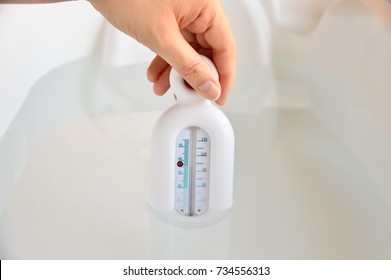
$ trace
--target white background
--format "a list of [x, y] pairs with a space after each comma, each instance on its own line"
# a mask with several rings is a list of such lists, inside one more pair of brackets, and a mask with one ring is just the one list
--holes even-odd
[[0, 5], [0, 138], [4, 133], [26, 97], [31, 87], [36, 81], [50, 70], [70, 61], [86, 56], [95, 51], [95, 44], [103, 25], [103, 19], [100, 14], [95, 11], [89, 3], [82, 1], [78, 2], [74, 2], [40, 5], [42, 4], [26, 5]]

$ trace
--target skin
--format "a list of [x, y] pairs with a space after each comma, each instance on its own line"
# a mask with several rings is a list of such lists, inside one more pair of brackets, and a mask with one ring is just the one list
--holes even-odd
[[362, 0], [363, 3], [368, 6], [369, 9], [381, 20], [389, 27], [391, 27], [391, 5], [390, 1], [384, 0]]
[[[229, 22], [219, 0], [89, 0], [93, 7], [98, 11], [115, 27], [134, 38], [157, 54], [151, 63], [147, 71], [147, 77], [154, 85], [154, 90], [157, 95], [164, 95], [169, 88], [169, 74], [172, 66], [199, 94], [210, 100], [215, 100], [217, 104], [222, 105], [227, 101], [229, 92], [234, 82], [236, 65], [236, 52], [234, 39]], [[46, 3], [63, 2], [59, 0], [0, 0], [0, 3]], [[199, 54], [205, 55], [212, 59], [219, 73], [219, 80], [213, 73], [205, 61], [201, 58]]]

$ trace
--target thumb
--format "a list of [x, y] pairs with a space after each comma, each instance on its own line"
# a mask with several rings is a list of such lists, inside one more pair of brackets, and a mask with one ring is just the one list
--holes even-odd
[[186, 81], [191, 86], [201, 95], [207, 99], [212, 100], [217, 100], [221, 94], [221, 87], [219, 82], [218, 75], [214, 69], [203, 59], [201, 55], [196, 52], [187, 41], [183, 37], [179, 30], [175, 37], [171, 37], [172, 46], [165, 49], [163, 57]]

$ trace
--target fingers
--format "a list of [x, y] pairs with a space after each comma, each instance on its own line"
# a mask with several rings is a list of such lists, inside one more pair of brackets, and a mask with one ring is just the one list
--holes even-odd
[[[233, 85], [236, 71], [236, 54], [235, 43], [229, 23], [220, 5], [219, 4], [213, 8], [205, 10], [180, 30], [177, 23], [174, 18], [165, 21], [164, 27], [161, 31], [157, 46], [155, 45], [154, 50], [158, 55], [151, 63], [148, 69], [147, 74], [148, 79], [154, 83], [154, 90], [156, 94], [161, 95], [165, 93], [169, 87], [169, 77], [170, 65], [198, 92], [204, 97], [211, 100], [216, 100], [217, 104], [222, 105], [226, 102], [229, 92]], [[206, 55], [213, 60], [220, 75], [219, 80], [215, 75], [205, 61], [201, 58], [200, 54]], [[212, 1], [208, 3], [218, 3], [218, 1]]]
[[155, 83], [158, 79], [161, 74], [169, 65], [166, 61], [159, 56], [157, 55], [152, 61], [147, 71], [147, 77], [149, 81]]
[[170, 86], [169, 81], [169, 76], [171, 68], [171, 66], [164, 60], [159, 56], [156, 56], [152, 62], [151, 63], [147, 71], [147, 77], [150, 82], [154, 83], [153, 89], [156, 95], [162, 96], [163, 95], [167, 92]]
[[220, 97], [221, 91], [220, 83], [208, 65], [199, 54], [185, 39], [179, 30], [175, 29], [171, 34], [169, 42], [165, 42], [166, 44], [161, 50], [161, 56], [200, 94], [204, 97], [211, 100], [215, 100]]

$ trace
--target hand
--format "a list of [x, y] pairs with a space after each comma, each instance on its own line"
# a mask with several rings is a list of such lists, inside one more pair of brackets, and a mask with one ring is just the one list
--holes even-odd
[[[216, 100], [216, 104], [223, 105], [227, 99], [235, 78], [236, 59], [235, 44], [228, 20], [219, 1], [213, 0], [90, 0], [93, 6], [106, 17], [109, 22], [119, 29], [154, 51], [157, 55], [148, 68], [147, 75], [148, 79], [154, 83], [154, 90], [157, 95], [164, 95], [169, 88], [169, 74], [172, 66], [193, 88], [203, 96], [211, 100]], [[212, 59], [216, 66], [220, 76], [219, 81], [215, 76], [205, 61], [201, 58], [199, 54], [205, 55]]]

